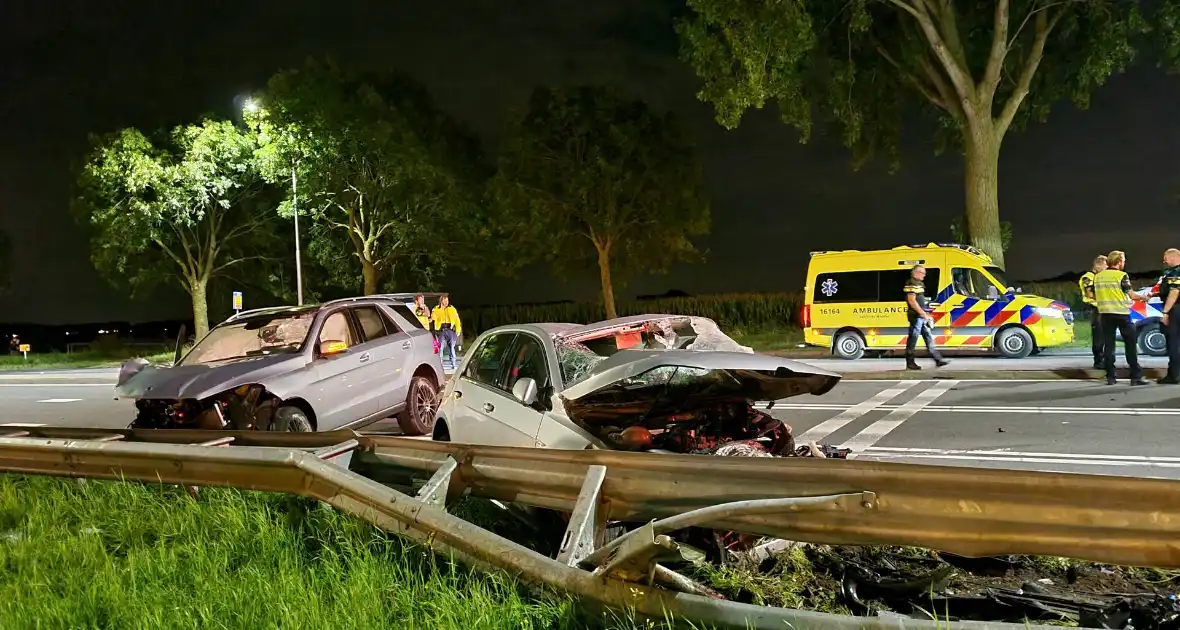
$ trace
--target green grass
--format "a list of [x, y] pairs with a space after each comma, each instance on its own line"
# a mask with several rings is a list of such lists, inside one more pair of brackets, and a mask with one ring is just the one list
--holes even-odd
[[110, 352], [58, 353], [29, 353], [27, 360], [22, 356], [0, 356], [0, 370], [24, 370], [107, 367], [117, 366], [128, 359], [142, 356], [152, 362], [171, 363], [173, 352], [148, 353], [129, 351], [115, 351]]
[[613, 616], [589, 615], [567, 597], [533, 594], [505, 575], [481, 573], [453, 563], [405, 539], [389, 535], [356, 518], [298, 497], [206, 487], [194, 501], [180, 487], [0, 475], [0, 622], [6, 630], [74, 628], [134, 629], [211, 628], [286, 628], [338, 630], [370, 628], [497, 629], [646, 628]]

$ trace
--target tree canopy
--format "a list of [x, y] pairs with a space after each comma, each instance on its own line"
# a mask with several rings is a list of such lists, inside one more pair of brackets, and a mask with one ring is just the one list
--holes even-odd
[[[478, 191], [483, 173], [476, 139], [436, 106], [423, 86], [401, 74], [365, 75], [346, 73], [330, 62], [309, 61], [304, 67], [274, 75], [246, 118], [260, 136], [259, 158], [265, 177], [290, 187], [293, 169], [296, 174], [300, 216], [307, 215], [316, 223], [308, 229], [309, 251], [336, 281], [354, 286], [360, 277], [365, 295], [377, 292], [384, 281], [395, 277], [426, 284], [451, 265], [471, 261], [470, 243], [480, 233]], [[290, 199], [284, 205], [284, 214], [291, 215]]]
[[998, 162], [1002, 141], [1010, 129], [1046, 119], [1052, 106], [1065, 99], [1085, 109], [1092, 91], [1134, 59], [1152, 20], [1158, 25], [1157, 40], [1168, 60], [1180, 56], [1176, 0], [1161, 0], [1150, 17], [1141, 13], [1138, 2], [1123, 0], [857, 0], [822, 2], [780, 2], [773, 0], [686, 0], [694, 13], [676, 26], [682, 42], [682, 57], [704, 81], [698, 97], [714, 104], [718, 121], [727, 128], [737, 127], [745, 111], [775, 102], [784, 122], [796, 128], [807, 143], [815, 121], [832, 128], [852, 152], [855, 167], [881, 152], [896, 164], [903, 119], [911, 112], [924, 112], [937, 123], [936, 148], [962, 151], [965, 169], [965, 222], [971, 242], [1003, 265], [1002, 233], [998, 212]]
[[179, 126], [155, 142], [136, 129], [130, 128], [92, 139], [94, 145], [78, 177], [74, 209], [79, 219], [91, 228], [92, 260], [101, 274], [114, 283], [129, 283], [133, 293], [149, 289], [164, 281], [176, 281], [191, 295], [197, 339], [209, 331], [207, 293], [209, 281], [239, 271], [266, 272], [258, 263], [273, 260], [274, 249], [284, 244], [273, 206], [256, 196], [263, 185], [255, 169], [254, 154], [257, 144], [252, 134], [226, 121], [205, 120], [197, 124]]
[[699, 161], [690, 138], [669, 114], [657, 114], [641, 101], [629, 100], [601, 87], [538, 88], [515, 123], [499, 161], [499, 170], [490, 187], [502, 214], [499, 230], [515, 245], [519, 264], [538, 256], [551, 262], [558, 271], [584, 269], [587, 263], [597, 264], [607, 318], [616, 317], [614, 283], [638, 271], [663, 272], [675, 261], [695, 259], [700, 254], [689, 237], [709, 232], [710, 214]]

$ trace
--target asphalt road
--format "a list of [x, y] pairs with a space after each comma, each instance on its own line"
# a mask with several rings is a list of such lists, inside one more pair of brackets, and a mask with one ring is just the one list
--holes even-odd
[[[1086, 369], [1092, 367], [1092, 357], [1088, 352], [1046, 353], [1021, 359], [1008, 359], [996, 356], [963, 354], [959, 355], [948, 355], [949, 365], [941, 369], [945, 371], [1045, 371], [1074, 368]], [[905, 367], [904, 356], [892, 357], [868, 358], [852, 361], [836, 358], [800, 358], [799, 360], [823, 369], [839, 373], [887, 372], [901, 370]], [[1139, 361], [1143, 368], [1167, 368], [1167, 358], [1140, 356]], [[923, 371], [935, 372], [932, 359], [920, 355], [917, 360]], [[1116, 358], [1116, 366], [1126, 367], [1125, 359], [1120, 353]]]
[[[825, 396], [803, 396], [775, 403], [772, 413], [790, 423], [800, 444], [810, 440], [852, 448], [856, 458], [885, 461], [1180, 478], [1180, 386], [1151, 385], [1133, 388], [1125, 384], [1107, 386], [1100, 381], [940, 380], [844, 381]], [[71, 374], [0, 374], [0, 425], [34, 425], [126, 427], [135, 412], [130, 402], [112, 400], [113, 375], [103, 371]], [[392, 431], [397, 424], [384, 421], [370, 430]]]

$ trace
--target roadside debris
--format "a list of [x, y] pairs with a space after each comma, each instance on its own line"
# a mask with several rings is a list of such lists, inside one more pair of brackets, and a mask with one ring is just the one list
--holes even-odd
[[761, 540], [740, 551], [731, 551], [723, 565], [698, 565], [686, 573], [726, 598], [738, 601], [864, 616], [898, 616], [945, 621], [963, 620], [1050, 624], [1119, 630], [1180, 630], [1180, 601], [1172, 591], [1180, 587], [1180, 576], [1153, 570], [1100, 565], [1067, 559], [1020, 556], [974, 558], [901, 547], [840, 547], [779, 540]]

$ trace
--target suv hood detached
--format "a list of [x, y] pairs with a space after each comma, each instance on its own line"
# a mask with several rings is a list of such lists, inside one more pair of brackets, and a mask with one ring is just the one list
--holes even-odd
[[641, 427], [651, 432], [672, 431], [678, 425], [692, 424], [693, 430], [713, 430], [728, 434], [751, 419], [753, 401], [773, 401], [803, 394], [821, 395], [831, 390], [840, 380], [840, 375], [799, 362], [772, 356], [742, 352], [677, 350], [641, 351], [625, 350], [598, 362], [584, 377], [561, 394], [562, 403], [571, 420], [600, 439], [608, 442], [615, 441], [611, 436], [629, 427]]

